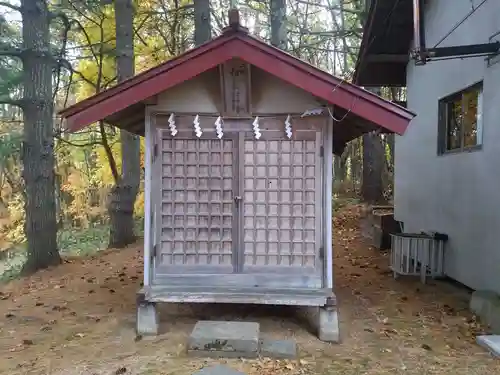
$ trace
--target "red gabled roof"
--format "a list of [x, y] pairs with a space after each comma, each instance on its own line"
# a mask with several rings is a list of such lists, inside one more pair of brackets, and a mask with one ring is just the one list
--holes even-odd
[[61, 116], [66, 119], [66, 127], [71, 131], [76, 131], [155, 95], [192, 78], [233, 58], [239, 58], [333, 105], [349, 110], [356, 115], [397, 134], [403, 134], [414, 114], [403, 108], [352, 84], [348, 83], [255, 38], [240, 29], [235, 31], [231, 29], [220, 36], [169, 61], [133, 77], [109, 89], [80, 102], [61, 111]]

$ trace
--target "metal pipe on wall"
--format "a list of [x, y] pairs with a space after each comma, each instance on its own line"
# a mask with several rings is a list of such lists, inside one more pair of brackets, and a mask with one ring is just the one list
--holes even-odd
[[425, 39], [424, 18], [423, 12], [424, 8], [424, 0], [413, 0], [413, 12], [414, 34], [414, 45], [415, 53], [421, 61], [425, 59], [424, 53], [426, 49]]

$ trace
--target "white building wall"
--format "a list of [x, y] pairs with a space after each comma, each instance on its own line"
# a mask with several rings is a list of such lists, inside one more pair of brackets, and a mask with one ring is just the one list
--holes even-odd
[[[407, 72], [408, 108], [418, 114], [403, 137], [397, 137], [395, 149], [395, 214], [397, 220], [403, 221], [407, 232], [426, 230], [440, 231], [450, 236], [449, 246], [446, 250], [445, 269], [447, 275], [474, 289], [489, 289], [500, 293], [500, 56], [496, 64], [489, 65], [484, 57], [431, 62], [424, 66], [416, 66], [410, 61]], [[462, 153], [438, 155], [438, 103], [440, 99], [463, 89], [479, 81], [483, 81], [483, 145], [481, 150]], [[443, 41], [440, 46], [487, 43], [494, 34], [500, 41], [500, 1], [489, 0]], [[434, 0], [429, 2], [425, 12], [426, 40], [427, 46], [433, 46], [470, 12], [473, 6], [478, 6], [482, 0]]]

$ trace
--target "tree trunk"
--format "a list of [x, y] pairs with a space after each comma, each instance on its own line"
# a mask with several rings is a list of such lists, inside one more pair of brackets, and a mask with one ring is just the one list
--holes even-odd
[[[110, 230], [109, 247], [123, 247], [134, 242], [136, 238], [134, 231], [134, 205], [139, 190], [140, 178], [140, 137], [121, 129], [120, 134], [122, 157], [122, 170], [121, 177], [111, 191], [108, 208], [110, 219]], [[116, 46], [117, 80], [121, 82], [134, 75], [134, 51], [133, 30], [134, 10], [132, 0], [115, 0]]]
[[389, 158], [390, 167], [393, 172], [394, 168], [394, 151], [395, 139], [395, 135], [393, 134], [388, 134], [387, 137], [387, 145], [388, 143], [390, 153]]
[[210, 0], [194, 0], [195, 35], [194, 37], [196, 46], [205, 43], [211, 39], [211, 28], [210, 5]]
[[271, 0], [270, 5], [270, 13], [271, 35], [271, 44], [276, 47], [286, 51], [287, 47], [287, 42], [286, 19], [286, 0]]
[[338, 183], [339, 183], [343, 182], [343, 173], [341, 169], [342, 168], [341, 163], [341, 157], [339, 156], [335, 155], [333, 161], [334, 159], [334, 181]]
[[380, 136], [373, 132], [363, 135], [363, 167], [362, 190], [362, 196], [364, 201], [371, 203], [380, 203], [384, 201], [383, 190], [383, 172], [385, 157], [382, 142]]
[[347, 160], [349, 156], [349, 151], [347, 148], [343, 153], [340, 158], [340, 170], [342, 174], [341, 179], [342, 177], [342, 182], [344, 182], [346, 181], [347, 173]]
[[359, 141], [360, 140], [356, 139], [350, 142], [350, 147], [351, 177], [352, 187], [353, 191], [358, 191], [358, 185], [360, 180], [361, 162]]
[[[363, 134], [363, 163], [362, 194], [363, 200], [369, 203], [380, 203], [384, 201], [384, 197], [383, 193], [384, 189], [383, 178], [383, 174], [385, 163], [385, 156], [383, 144], [380, 136], [374, 132]], [[370, 88], [368, 90], [380, 96], [381, 91], [380, 88]]]
[[[387, 142], [389, 147], [390, 153], [390, 161], [391, 169], [394, 170], [394, 161], [395, 153], [394, 155], [395, 135], [393, 134], [388, 134], [387, 137]], [[390, 92], [391, 100], [394, 101], [400, 100], [401, 91], [402, 90], [394, 87], [390, 87]]]
[[22, 149], [23, 171], [26, 193], [25, 209], [26, 213], [25, 230], [27, 241], [27, 261], [22, 270], [25, 275], [47, 267], [61, 263], [60, 257], [57, 245], [57, 230], [55, 196], [54, 148], [53, 127], [52, 72], [54, 62], [50, 47], [50, 35], [49, 31], [50, 15], [46, 1], [21, 0], [23, 27], [23, 65], [24, 87], [23, 100], [24, 122], [24, 140]]

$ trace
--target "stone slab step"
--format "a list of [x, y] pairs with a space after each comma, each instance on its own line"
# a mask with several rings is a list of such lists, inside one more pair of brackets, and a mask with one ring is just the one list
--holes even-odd
[[263, 357], [268, 357], [276, 359], [293, 359], [297, 358], [297, 346], [295, 340], [281, 340], [263, 339], [260, 343], [260, 349], [259, 354]]
[[237, 371], [226, 366], [220, 365], [216, 365], [218, 366], [207, 367], [200, 370], [192, 374], [195, 375], [245, 375], [245, 374], [239, 371]]
[[199, 321], [196, 324], [188, 340], [187, 349], [187, 353], [191, 356], [215, 358], [257, 358], [258, 356], [269, 357], [279, 359], [293, 359], [297, 357], [297, 346], [295, 340], [284, 340], [260, 339], [260, 327], [258, 323], [250, 322], [228, 321]]
[[198, 321], [195, 326], [188, 340], [188, 353], [194, 351], [202, 351], [228, 353], [231, 357], [242, 355], [256, 356], [259, 348], [259, 343], [260, 327], [258, 323], [250, 322], [226, 321]]

